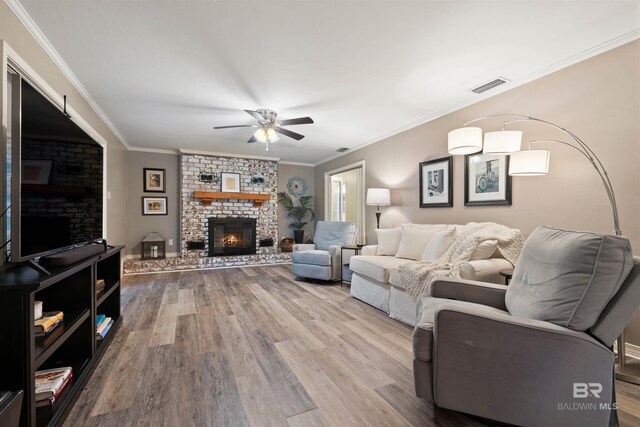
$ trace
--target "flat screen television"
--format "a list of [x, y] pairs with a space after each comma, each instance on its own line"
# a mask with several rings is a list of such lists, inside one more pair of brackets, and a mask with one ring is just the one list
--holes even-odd
[[[104, 148], [99, 144], [30, 84], [21, 80], [21, 117], [19, 141], [14, 141], [12, 158], [11, 257], [12, 262], [23, 261], [58, 252], [103, 238], [103, 202]], [[21, 164], [16, 165], [17, 158]]]

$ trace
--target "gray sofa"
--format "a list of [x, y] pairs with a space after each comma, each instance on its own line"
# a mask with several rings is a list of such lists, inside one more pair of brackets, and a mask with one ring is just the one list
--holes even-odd
[[627, 238], [539, 227], [527, 240], [509, 287], [466, 280], [440, 280], [433, 283], [431, 296], [424, 296], [420, 302], [419, 317], [413, 336], [414, 378], [417, 396], [432, 401], [439, 406], [511, 424], [527, 426], [603, 426], [616, 421], [614, 383], [614, 356], [612, 345], [629, 321], [640, 304], [640, 258], [633, 256]]
[[339, 280], [342, 263], [341, 256], [341, 246], [354, 245], [356, 236], [356, 228], [354, 223], [348, 222], [339, 222], [317, 221], [315, 229], [314, 244], [295, 244], [292, 249], [292, 272], [295, 276], [330, 281]]

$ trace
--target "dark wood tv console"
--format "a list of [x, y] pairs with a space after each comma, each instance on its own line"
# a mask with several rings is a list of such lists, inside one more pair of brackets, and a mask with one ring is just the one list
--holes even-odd
[[[121, 253], [123, 246], [117, 246], [65, 267], [49, 267], [50, 275], [45, 275], [25, 266], [0, 271], [0, 390], [25, 390], [20, 425], [29, 427], [54, 426], [62, 424], [122, 322], [120, 302]], [[71, 365], [74, 377], [51, 406], [36, 408], [35, 395], [35, 372], [38, 370]], [[36, 300], [43, 301], [43, 311], [64, 311], [64, 322], [44, 338], [34, 338], [34, 304]], [[96, 317], [99, 313], [115, 319], [113, 325], [103, 340], [96, 340]], [[96, 294], [96, 279], [105, 279], [105, 290], [100, 295]]]

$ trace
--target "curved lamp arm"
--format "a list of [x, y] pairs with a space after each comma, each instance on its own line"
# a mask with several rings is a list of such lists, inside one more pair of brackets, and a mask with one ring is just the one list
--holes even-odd
[[566, 129], [548, 121], [528, 116], [517, 114], [497, 114], [483, 117], [472, 120], [464, 124], [464, 126], [483, 120], [492, 118], [509, 117], [513, 119], [503, 122], [503, 128], [512, 123], [531, 121], [546, 124], [562, 132], [570, 137], [573, 141], [569, 142], [554, 140], [545, 140], [533, 141], [530, 143], [539, 143], [546, 142], [563, 144], [575, 149], [587, 158], [597, 172], [601, 179], [610, 202], [613, 215], [614, 229], [615, 235], [622, 235], [619, 223], [619, 219], [616, 199], [612, 184], [608, 175], [607, 171], [598, 157], [587, 144], [574, 134]]

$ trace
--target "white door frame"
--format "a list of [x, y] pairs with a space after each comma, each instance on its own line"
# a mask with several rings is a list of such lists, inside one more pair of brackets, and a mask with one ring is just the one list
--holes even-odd
[[360, 191], [358, 193], [357, 208], [358, 223], [360, 226], [356, 231], [356, 243], [360, 244], [364, 244], [365, 240], [365, 232], [366, 228], [365, 223], [365, 161], [363, 160], [332, 170], [328, 171], [324, 173], [324, 219], [328, 221], [331, 217], [330, 207], [331, 201], [331, 176], [340, 173], [356, 169], [361, 169]]

